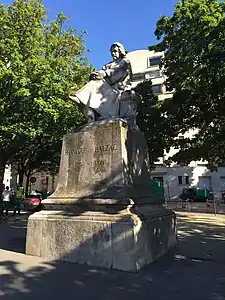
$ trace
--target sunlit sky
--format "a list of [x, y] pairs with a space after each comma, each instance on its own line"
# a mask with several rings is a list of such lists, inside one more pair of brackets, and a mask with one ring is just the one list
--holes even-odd
[[[58, 12], [64, 12], [64, 14], [71, 17], [70, 24], [78, 30], [85, 30], [89, 33], [85, 38], [87, 47], [92, 51], [87, 54], [90, 61], [97, 69], [110, 60], [109, 46], [114, 42], [121, 42], [125, 47], [127, 51], [132, 51], [138, 49], [146, 49], [148, 46], [156, 43], [156, 39], [154, 33], [156, 23], [159, 17], [163, 15], [171, 15], [175, 7], [176, 0], [102, 0], [43, 0], [45, 7], [49, 9], [49, 18], [53, 20]], [[1, 4], [11, 4], [13, 0], [0, 0]]]

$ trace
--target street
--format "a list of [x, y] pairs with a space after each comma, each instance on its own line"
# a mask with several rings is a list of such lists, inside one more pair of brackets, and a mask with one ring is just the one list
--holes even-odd
[[81, 265], [45, 260], [35, 257], [24, 256], [27, 216], [23, 215], [18, 219], [10, 219], [6, 222], [0, 224], [1, 239], [0, 244], [0, 299], [9, 300], [21, 300], [31, 299], [35, 300], [54, 299], [91, 299], [102, 300], [127, 299], [131, 300], [144, 297], [155, 299], [191, 300], [189, 299], [220, 300], [225, 299], [225, 215], [216, 216], [209, 214], [188, 214], [184, 212], [178, 214], [178, 245], [173, 251], [156, 262], [136, 274], [101, 269]]

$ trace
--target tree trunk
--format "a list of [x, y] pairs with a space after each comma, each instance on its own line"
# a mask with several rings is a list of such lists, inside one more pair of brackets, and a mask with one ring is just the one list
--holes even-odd
[[23, 169], [19, 169], [18, 171], [19, 179], [19, 186], [23, 186], [24, 173], [25, 173]]
[[3, 188], [3, 184], [4, 176], [5, 168], [7, 161], [7, 159], [5, 153], [3, 149], [1, 149], [0, 152], [0, 195], [2, 194]]
[[27, 171], [29, 172], [26, 174], [26, 180], [25, 193], [26, 197], [28, 195], [29, 185], [30, 181], [31, 171]]

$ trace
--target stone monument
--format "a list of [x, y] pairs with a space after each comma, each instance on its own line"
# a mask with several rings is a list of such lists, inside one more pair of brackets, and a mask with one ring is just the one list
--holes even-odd
[[153, 194], [151, 186], [151, 180], [149, 172], [148, 155], [146, 140], [136, 124], [136, 101], [141, 98], [132, 91], [130, 82], [132, 74], [131, 67], [123, 47], [120, 43], [114, 43], [111, 48], [113, 62], [105, 66], [103, 70], [92, 74], [89, 83], [75, 95], [71, 96], [83, 109], [88, 120], [88, 124], [66, 135], [63, 140], [58, 184], [56, 190], [50, 197], [43, 201], [45, 209], [30, 216], [28, 222], [26, 253], [32, 255], [50, 259], [56, 259], [127, 271], [136, 272], [142, 267], [152, 262], [165, 253], [176, 244], [176, 222], [174, 212], [163, 208], [163, 198]]

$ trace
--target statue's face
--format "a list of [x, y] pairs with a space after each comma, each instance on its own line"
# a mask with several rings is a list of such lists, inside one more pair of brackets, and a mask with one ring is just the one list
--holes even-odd
[[111, 53], [113, 60], [118, 60], [116, 59], [120, 58], [120, 52], [118, 47], [116, 46], [115, 46], [111, 49]]

